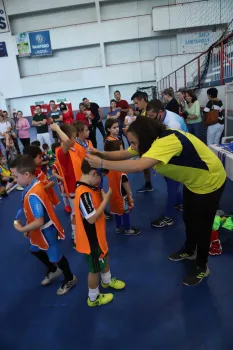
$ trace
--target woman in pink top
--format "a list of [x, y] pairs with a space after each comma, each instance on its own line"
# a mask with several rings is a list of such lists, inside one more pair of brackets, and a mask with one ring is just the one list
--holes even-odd
[[18, 137], [20, 140], [23, 146], [25, 147], [29, 145], [30, 145], [30, 135], [29, 128], [30, 130], [30, 125], [27, 119], [23, 117], [23, 113], [20, 111], [18, 111], [17, 114], [17, 119], [16, 129], [18, 132]]

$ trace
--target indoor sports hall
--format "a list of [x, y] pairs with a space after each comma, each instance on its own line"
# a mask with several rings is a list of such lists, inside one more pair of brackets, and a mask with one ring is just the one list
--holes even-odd
[[233, 350], [232, 322], [233, 302], [233, 145], [233, 13], [231, 0], [56, 0], [0, 0], [0, 272], [1, 276], [0, 299], [0, 350], [7, 350], [76, 350], [120, 350]]

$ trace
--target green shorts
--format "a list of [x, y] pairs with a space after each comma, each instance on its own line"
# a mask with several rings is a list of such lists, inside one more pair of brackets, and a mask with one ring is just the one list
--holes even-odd
[[86, 260], [88, 264], [88, 268], [89, 272], [94, 273], [98, 273], [105, 269], [108, 263], [107, 261], [107, 257], [108, 253], [102, 258], [100, 260], [100, 256], [103, 254], [100, 248], [101, 247], [98, 247], [89, 254], [90, 255], [85, 254]]

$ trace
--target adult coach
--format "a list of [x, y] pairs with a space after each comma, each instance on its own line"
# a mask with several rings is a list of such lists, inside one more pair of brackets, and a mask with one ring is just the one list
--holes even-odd
[[44, 143], [45, 143], [49, 145], [50, 148], [51, 144], [50, 135], [49, 133], [47, 121], [47, 117], [46, 115], [42, 113], [41, 107], [40, 105], [36, 105], [35, 110], [35, 114], [32, 121], [32, 126], [35, 126], [37, 131], [37, 140], [40, 142], [41, 148]]
[[96, 128], [98, 128], [104, 139], [105, 135], [105, 132], [104, 127], [102, 122], [103, 116], [102, 110], [101, 109], [97, 103], [92, 102], [91, 103], [87, 97], [83, 98], [83, 102], [86, 107], [86, 108], [90, 110], [94, 117], [94, 118], [92, 121], [93, 138], [93, 142], [92, 142], [94, 147], [97, 147], [96, 132]]
[[[87, 155], [87, 159], [92, 167], [128, 172], [137, 172], [151, 167], [155, 167], [157, 172], [176, 181], [184, 184], [184, 190], [183, 217], [186, 228], [186, 241], [183, 248], [169, 256], [170, 261], [179, 261], [185, 259], [196, 259], [195, 269], [184, 278], [183, 283], [187, 286], [192, 286], [197, 284], [210, 274], [207, 264], [208, 260], [208, 254], [213, 221], [223, 191], [226, 178], [226, 174], [221, 162], [215, 154], [203, 143], [193, 135], [176, 130], [166, 129], [166, 126], [158, 121], [147, 118], [138, 117], [129, 127], [127, 135], [130, 142], [131, 146], [128, 150], [102, 153], [104, 160], [92, 155]], [[140, 158], [137, 160], [128, 160], [134, 154], [139, 154]]]

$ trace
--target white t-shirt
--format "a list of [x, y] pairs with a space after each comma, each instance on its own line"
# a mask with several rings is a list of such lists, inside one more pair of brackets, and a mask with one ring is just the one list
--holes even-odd
[[125, 118], [125, 119], [130, 125], [133, 121], [137, 120], [136, 119], [135, 115], [134, 117], [127, 115]]
[[[11, 124], [7, 121], [8, 122], [0, 122], [0, 133], [5, 133], [7, 132], [9, 127], [11, 128]], [[4, 139], [4, 136], [0, 135], [0, 139]]]

